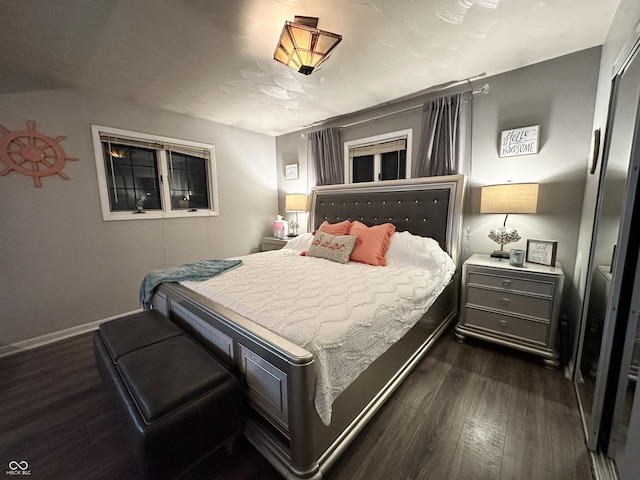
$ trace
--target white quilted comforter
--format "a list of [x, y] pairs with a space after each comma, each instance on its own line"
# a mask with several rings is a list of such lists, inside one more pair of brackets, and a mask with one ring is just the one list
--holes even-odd
[[[316, 373], [315, 407], [321, 419], [327, 426], [330, 422], [333, 401], [371, 363], [406, 333], [419, 319], [449, 282], [455, 270], [454, 261], [436, 245], [436, 249], [428, 254], [429, 261], [412, 263], [428, 263], [429, 268], [389, 260], [389, 266], [377, 267], [355, 262], [340, 264], [325, 259], [301, 256], [297, 248], [287, 248], [240, 257], [244, 261], [242, 266], [205, 281], [183, 281], [183, 285], [218, 302], [230, 309], [314, 353]], [[412, 255], [399, 255], [407, 258]]]

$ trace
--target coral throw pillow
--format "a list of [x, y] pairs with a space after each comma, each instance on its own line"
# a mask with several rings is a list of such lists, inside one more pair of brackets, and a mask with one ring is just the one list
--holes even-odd
[[390, 223], [369, 227], [355, 220], [351, 226], [350, 235], [359, 237], [350, 258], [350, 260], [378, 266], [386, 266], [385, 255], [390, 245], [391, 237], [395, 231], [395, 226]]
[[318, 230], [332, 235], [348, 235], [352, 224], [349, 220], [345, 220], [341, 222], [333, 224], [328, 223], [325, 219], [318, 229]]

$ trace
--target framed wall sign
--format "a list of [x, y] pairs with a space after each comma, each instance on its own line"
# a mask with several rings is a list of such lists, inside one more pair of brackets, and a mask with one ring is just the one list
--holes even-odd
[[298, 179], [298, 164], [296, 163], [292, 163], [294, 164], [289, 164], [285, 165], [285, 176], [286, 180], [289, 180]]
[[539, 125], [526, 127], [509, 130], [501, 131], [500, 157], [507, 157], [524, 155], [537, 154], [539, 146]]
[[557, 250], [557, 241], [535, 240], [529, 239], [527, 240], [526, 259], [527, 262], [551, 266], [555, 266]]

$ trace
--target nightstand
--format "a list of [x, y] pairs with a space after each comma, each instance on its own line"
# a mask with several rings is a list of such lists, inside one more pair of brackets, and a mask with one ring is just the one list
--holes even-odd
[[274, 237], [263, 237], [262, 240], [261, 250], [263, 251], [278, 250], [287, 244], [292, 238], [287, 237], [282, 239]]
[[512, 267], [507, 259], [499, 259], [477, 254], [472, 256], [463, 264], [462, 275], [461, 316], [455, 328], [457, 341], [463, 342], [466, 337], [472, 337], [514, 348], [543, 357], [544, 367], [553, 368], [559, 366], [559, 355], [556, 345], [556, 336], [564, 278], [563, 270], [558, 262], [555, 267], [534, 264], [526, 262], [524, 267]]

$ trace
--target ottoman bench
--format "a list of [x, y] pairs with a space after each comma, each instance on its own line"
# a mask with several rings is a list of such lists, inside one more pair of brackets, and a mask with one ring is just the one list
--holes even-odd
[[97, 367], [103, 381], [115, 400], [122, 419], [125, 432], [137, 458], [143, 478], [155, 479], [174, 478], [183, 474], [219, 447], [226, 445], [229, 452], [241, 427], [241, 397], [239, 380], [207, 351], [184, 333], [166, 317], [153, 310], [102, 323], [93, 336], [93, 344]]

